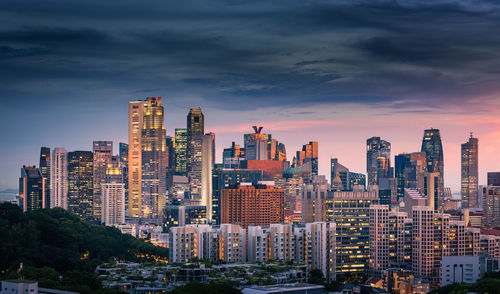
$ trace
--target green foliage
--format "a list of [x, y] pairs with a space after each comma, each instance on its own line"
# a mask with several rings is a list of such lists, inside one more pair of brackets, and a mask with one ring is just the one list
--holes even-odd
[[467, 284], [463, 283], [459, 284], [453, 284], [441, 287], [431, 292], [431, 294], [466, 294], [470, 292], [474, 292], [482, 294], [495, 294], [500, 293], [500, 281], [499, 277], [500, 273], [487, 273], [484, 278], [479, 280], [473, 284]]
[[321, 270], [317, 269], [312, 269], [309, 273], [308, 282], [312, 284], [324, 285], [325, 283], [325, 279]]
[[232, 282], [228, 281], [212, 281], [208, 283], [209, 284], [194, 281], [196, 282], [189, 282], [186, 284], [175, 288], [172, 294], [209, 294], [213, 293], [224, 294], [241, 294], [241, 291], [236, 288]]
[[[87, 224], [77, 216], [59, 208], [38, 210], [33, 212], [23, 213], [18, 206], [5, 203], [0, 205], [0, 235], [3, 239], [0, 243], [0, 278], [17, 278], [16, 271], [20, 263], [24, 264], [23, 274], [25, 278], [38, 280], [42, 287], [54, 288], [77, 291], [83, 293], [115, 293], [116, 291], [108, 289], [102, 289], [94, 271], [97, 266], [105, 262], [111, 262], [117, 260], [138, 261], [153, 261], [155, 256], [164, 258], [168, 257], [168, 250], [151, 244], [122, 233], [114, 227], [96, 226]], [[146, 255], [150, 258], [139, 257]]]

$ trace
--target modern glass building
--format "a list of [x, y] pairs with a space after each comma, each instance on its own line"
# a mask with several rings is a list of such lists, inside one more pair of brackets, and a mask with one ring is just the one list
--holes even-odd
[[461, 145], [461, 192], [462, 208], [479, 208], [478, 189], [478, 139], [472, 137], [472, 132], [469, 141]]
[[166, 203], [166, 174], [168, 161], [168, 157], [166, 143], [166, 132], [164, 126], [164, 108], [161, 104], [161, 97], [148, 97], [144, 106], [144, 112], [142, 133], [141, 164], [142, 185], [141, 200], [141, 217], [158, 219], [162, 217], [163, 213], [163, 209]]
[[425, 152], [426, 154], [427, 172], [438, 172], [440, 175], [440, 181], [439, 186], [441, 191], [444, 191], [444, 163], [443, 150], [441, 138], [439, 129], [431, 129], [424, 130], [424, 134], [421, 148], [421, 152]]
[[183, 128], [176, 128], [175, 131], [175, 171], [176, 175], [186, 175], [187, 152], [187, 129]]
[[42, 173], [42, 174], [45, 179], [45, 207], [49, 208], [50, 206], [50, 182], [51, 174], [50, 176], [51, 167], [51, 163], [50, 158], [51, 156], [49, 147], [41, 147], [40, 154], [39, 168]]
[[395, 156], [395, 176], [397, 180], [397, 198], [401, 200], [404, 196], [404, 189], [407, 188], [417, 189], [418, 174], [425, 172], [427, 167], [426, 162], [426, 156], [425, 152], [414, 152], [412, 153], [406, 153], [400, 154]]
[[128, 209], [128, 163], [129, 149], [129, 145], [125, 143], [119, 143], [119, 158], [122, 169], [123, 181], [125, 189], [125, 209]]
[[42, 174], [41, 170], [33, 166], [23, 166], [21, 169], [21, 176], [19, 179], [19, 194], [21, 201], [21, 206], [24, 212], [31, 211], [39, 209], [46, 208], [45, 189], [45, 179]]
[[75, 151], [73, 152], [68, 152], [68, 211], [78, 215], [85, 220], [89, 220], [93, 219], [93, 152], [89, 151]]
[[391, 151], [391, 144], [387, 141], [383, 140], [379, 137], [374, 137], [367, 139], [367, 165], [368, 185], [379, 185], [379, 178], [383, 177], [385, 178], [392, 177], [392, 173], [390, 161]]

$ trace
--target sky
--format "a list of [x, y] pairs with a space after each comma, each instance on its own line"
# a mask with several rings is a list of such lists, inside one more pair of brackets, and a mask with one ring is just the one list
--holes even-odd
[[424, 128], [440, 128], [444, 147], [445, 185], [458, 192], [460, 186], [460, 145], [468, 140], [470, 131], [479, 139], [479, 184], [485, 184], [487, 171], [500, 171], [500, 4], [491, 0], [427, 0], [249, 1], [230, 0], [136, 1], [72, 1], [64, 0], [32, 1], [2, 0], [0, 4], [0, 125], [2, 137], [0, 141], [0, 190], [17, 189], [20, 169], [24, 164], [38, 164], [39, 146], [64, 147], [68, 150], [91, 150], [92, 140], [113, 140], [117, 152], [118, 142], [127, 142], [128, 101], [154, 96], [163, 96], [167, 134], [172, 136], [175, 128], [185, 127], [189, 107], [203, 107], [206, 131], [215, 131], [218, 160], [223, 149], [235, 141], [242, 144], [243, 134], [251, 132], [251, 125], [259, 125], [285, 145], [290, 159], [302, 145], [312, 140], [319, 141], [320, 173], [329, 176], [329, 159], [335, 157], [352, 171], [366, 173], [366, 139], [377, 135], [392, 143], [392, 154], [419, 151]]

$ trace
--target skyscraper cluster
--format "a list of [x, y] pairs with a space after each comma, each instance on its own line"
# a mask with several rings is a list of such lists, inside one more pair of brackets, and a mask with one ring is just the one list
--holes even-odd
[[312, 140], [297, 150], [291, 160], [287, 157], [285, 145], [261, 126], [253, 126], [251, 132], [242, 135], [242, 142], [233, 142], [222, 152], [222, 162], [216, 162], [216, 134], [206, 130], [205, 116], [201, 108], [191, 108], [187, 113], [185, 126], [176, 128], [169, 137], [165, 126], [165, 109], [161, 97], [150, 97], [129, 103], [128, 143], [119, 143], [119, 155], [114, 155], [112, 141], [93, 141], [92, 151], [68, 151], [64, 148], [41, 147], [39, 168], [23, 165], [19, 185], [22, 207], [26, 211], [51, 207], [60, 207], [76, 214], [84, 219], [109, 225], [120, 225], [128, 223], [145, 223], [157, 226], [170, 234], [171, 262], [198, 258], [229, 262], [264, 261], [272, 259], [306, 263], [310, 269], [319, 268], [329, 280], [339, 276], [379, 276], [389, 270], [413, 275], [439, 286], [443, 259], [447, 256], [485, 256], [495, 259], [500, 258], [500, 238], [480, 230], [500, 226], [500, 173], [488, 173], [488, 183], [484, 186], [478, 186], [478, 139], [471, 136], [461, 147], [461, 201], [455, 199], [444, 185], [443, 147], [440, 131], [432, 128], [424, 130], [421, 149], [391, 156], [391, 142], [376, 136], [366, 139], [366, 174], [352, 171], [338, 158], [330, 158], [330, 178], [319, 174], [319, 143]]

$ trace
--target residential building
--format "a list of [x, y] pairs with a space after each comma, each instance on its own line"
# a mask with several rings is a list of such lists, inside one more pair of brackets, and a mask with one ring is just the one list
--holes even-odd
[[121, 224], [125, 224], [125, 183], [110, 182], [112, 183], [105, 183], [101, 185], [102, 196], [101, 205], [102, 203], [101, 217], [100, 221], [107, 226], [117, 225]]
[[52, 152], [51, 162], [50, 169], [51, 169], [50, 174], [51, 178], [50, 180], [51, 190], [50, 194], [51, 208], [57, 207], [61, 207], [68, 210], [68, 163], [67, 152], [64, 148], [56, 147]]

